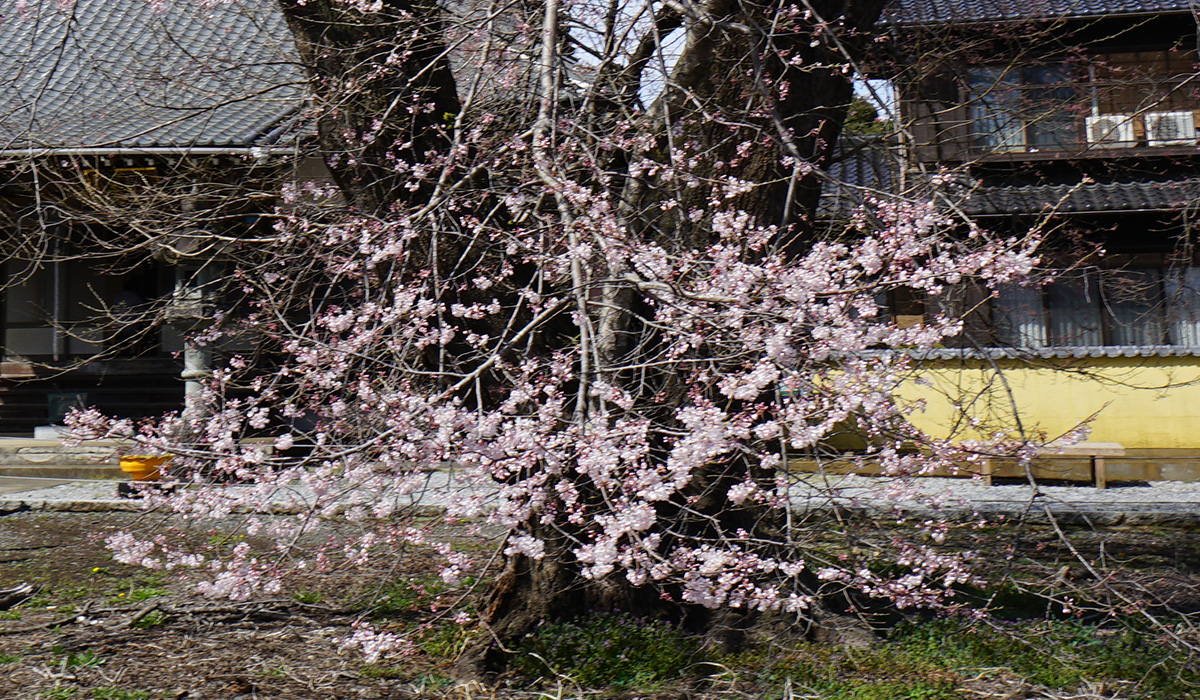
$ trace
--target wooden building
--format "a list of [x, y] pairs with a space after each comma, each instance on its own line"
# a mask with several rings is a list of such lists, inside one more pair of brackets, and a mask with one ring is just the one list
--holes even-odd
[[[998, 432], [1055, 438], [1084, 422], [1090, 429], [1089, 440], [1123, 445], [1126, 457], [1110, 466], [1110, 478], [1200, 478], [1200, 263], [1194, 224], [1200, 205], [1200, 77], [1195, 10], [1190, 0], [1044, 0], [1025, 2], [990, 0], [892, 0], [882, 20], [900, 67], [891, 72], [900, 101], [906, 182], [915, 187], [921, 183], [948, 208], [995, 232], [1044, 231], [1043, 257], [1047, 271], [1041, 284], [1007, 287], [994, 296], [967, 288], [951, 301], [967, 314], [966, 331], [956, 346], [924, 352], [917, 382], [906, 383], [902, 393], [928, 402], [913, 420], [931, 431], [965, 439]], [[896, 320], [911, 323], [940, 310], [924, 299], [893, 299]]]
[[77, 0], [71, 3], [31, 3], [0, 21], [0, 105], [0, 223], [4, 228], [0, 321], [0, 435], [30, 435], [36, 426], [59, 423], [67, 407], [93, 405], [110, 414], [137, 418], [179, 408], [183, 399], [184, 311], [194, 325], [197, 308], [184, 309], [198, 281], [220, 273], [217, 243], [266, 225], [258, 214], [271, 211], [278, 174], [295, 165], [292, 156], [305, 97], [304, 82], [284, 20], [270, 0], [240, 0], [230, 3], [177, 0], [162, 5], [141, 0]]

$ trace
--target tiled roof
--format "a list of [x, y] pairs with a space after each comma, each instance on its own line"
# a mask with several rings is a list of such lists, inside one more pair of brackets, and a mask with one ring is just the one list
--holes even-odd
[[862, 354], [871, 355], [892, 355], [896, 353], [903, 353], [920, 360], [962, 360], [1015, 358], [1020, 359], [1043, 359], [1145, 357], [1200, 357], [1200, 347], [1165, 345], [1154, 346], [1090, 346], [1023, 348], [944, 348], [901, 350], [872, 350]]
[[1190, 12], [1194, 0], [891, 0], [883, 14], [883, 23], [902, 25], [945, 24], [951, 23], [1009, 21], [1026, 19], [1091, 17], [1150, 14], [1166, 12]]
[[1128, 211], [1174, 211], [1200, 202], [1200, 177], [1174, 180], [1156, 180], [1010, 186], [981, 186], [971, 191], [961, 206], [966, 213], [977, 215], [1004, 215], [1020, 213], [1040, 213], [1052, 211], [1078, 213], [1094, 213]]
[[837, 160], [827, 169], [828, 178], [823, 186], [817, 215], [823, 218], [847, 216], [870, 195], [893, 193], [897, 185], [898, 163], [896, 149], [877, 138], [856, 137], [847, 135], [839, 139]]
[[77, 0], [59, 3], [37, 0], [20, 9], [6, 2], [0, 14], [0, 150], [56, 148], [170, 148], [268, 145], [278, 138], [302, 107], [304, 76], [297, 63], [287, 27], [273, 0], [237, 0], [227, 3], [198, 0]]

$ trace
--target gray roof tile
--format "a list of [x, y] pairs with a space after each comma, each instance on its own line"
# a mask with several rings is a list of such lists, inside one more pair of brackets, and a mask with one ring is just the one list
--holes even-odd
[[1095, 213], [1129, 211], [1176, 211], [1200, 202], [1200, 178], [1183, 178], [1172, 180], [1152, 180], [1006, 186], [981, 186], [971, 191], [961, 206], [966, 213], [978, 215], [1001, 215], [1025, 213], [1044, 213], [1052, 211], [1068, 213]]
[[901, 350], [870, 350], [859, 355], [892, 355], [898, 353], [907, 354], [918, 360], [967, 360], [1017, 358], [1022, 359], [1054, 359], [1112, 357], [1200, 357], [1200, 347], [1159, 345], [1161, 346], [1090, 346], [1023, 348], [944, 348]]
[[845, 134], [838, 142], [836, 158], [827, 171], [828, 178], [823, 184], [817, 215], [824, 218], [845, 217], [871, 196], [884, 196], [894, 192], [898, 184], [899, 163], [897, 150], [893, 144], [877, 137], [859, 137]]
[[93, 147], [127, 148], [268, 145], [287, 121], [295, 118], [304, 103], [304, 75], [298, 64], [286, 24], [272, 0], [236, 0], [229, 4], [187, 0], [157, 3], [146, 0], [76, 0], [72, 4], [37, 0], [21, 11], [8, 6], [0, 17], [0, 70], [7, 78], [0, 86], [0, 150]]
[[1190, 11], [1193, 0], [891, 0], [883, 15], [883, 21], [888, 24], [909, 25], [1007, 21], [1026, 19], [1092, 17]]

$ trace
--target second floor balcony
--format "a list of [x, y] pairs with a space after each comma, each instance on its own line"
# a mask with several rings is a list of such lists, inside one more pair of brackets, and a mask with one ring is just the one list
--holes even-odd
[[1196, 69], [1196, 52], [1164, 50], [1116, 53], [1031, 65], [987, 64], [963, 68], [957, 75], [940, 77], [930, 82], [942, 85], [918, 91], [906, 108], [913, 121], [912, 133], [917, 157], [926, 160], [956, 160], [997, 158], [1038, 160], [1068, 157], [1095, 157], [1196, 155], [1200, 141], [1200, 75]]

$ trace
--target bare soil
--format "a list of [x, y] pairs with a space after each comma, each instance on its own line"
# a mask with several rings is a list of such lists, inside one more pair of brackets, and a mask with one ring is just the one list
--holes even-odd
[[[366, 665], [360, 652], [340, 648], [338, 641], [352, 633], [351, 624], [365, 617], [385, 584], [426, 580], [435, 573], [432, 563], [418, 553], [398, 556], [386, 569], [330, 572], [303, 582], [298, 595], [236, 602], [201, 598], [174, 575], [114, 563], [102, 539], [115, 530], [157, 527], [162, 525], [137, 514], [22, 513], [0, 518], [0, 590], [31, 582], [40, 588], [35, 596], [0, 617], [0, 682], [0, 699], [112, 698], [119, 700], [171, 698], [258, 699], [407, 698], [449, 683], [443, 667], [450, 659], [411, 658], [383, 665]], [[408, 629], [435, 616], [438, 595], [426, 595], [418, 584], [410, 595], [389, 609], [387, 625]], [[191, 531], [174, 535], [215, 540], [223, 536], [219, 528], [209, 532]], [[447, 598], [460, 592], [444, 591]]]
[[[429, 585], [436, 579], [436, 562], [420, 551], [404, 551], [373, 569], [337, 569], [300, 582], [294, 594], [235, 602], [202, 598], [175, 575], [115, 564], [102, 541], [115, 530], [152, 530], [201, 542], [228, 544], [228, 528], [169, 530], [171, 522], [133, 513], [18, 513], [0, 517], [0, 590], [32, 582], [39, 592], [15, 607], [0, 611], [0, 700], [148, 700], [209, 698], [219, 700], [378, 698], [566, 698], [580, 695], [511, 675], [488, 685], [455, 683], [452, 671], [463, 633], [441, 616], [448, 604], [472, 592]], [[984, 570], [1017, 580], [1055, 585], [1098, 610], [1125, 597], [1177, 613], [1200, 611], [1200, 538], [1192, 531], [1134, 528], [1070, 534], [1074, 553], [1049, 529], [1027, 529], [1019, 533], [964, 531], [962, 546], [979, 549]], [[1056, 691], [1031, 684], [1005, 668], [958, 674], [956, 698], [1128, 698], [1124, 686]], [[603, 690], [588, 693], [589, 697], [646, 698], [780, 697], [778, 690], [724, 677], [692, 678], [638, 692]], [[338, 645], [364, 617], [419, 641], [416, 653], [368, 665], [359, 652]], [[438, 535], [456, 538], [459, 546], [483, 548], [493, 544], [487, 535], [444, 529]], [[1075, 558], [1076, 552], [1095, 567], [1091, 570]], [[249, 541], [267, 552], [269, 543]]]

